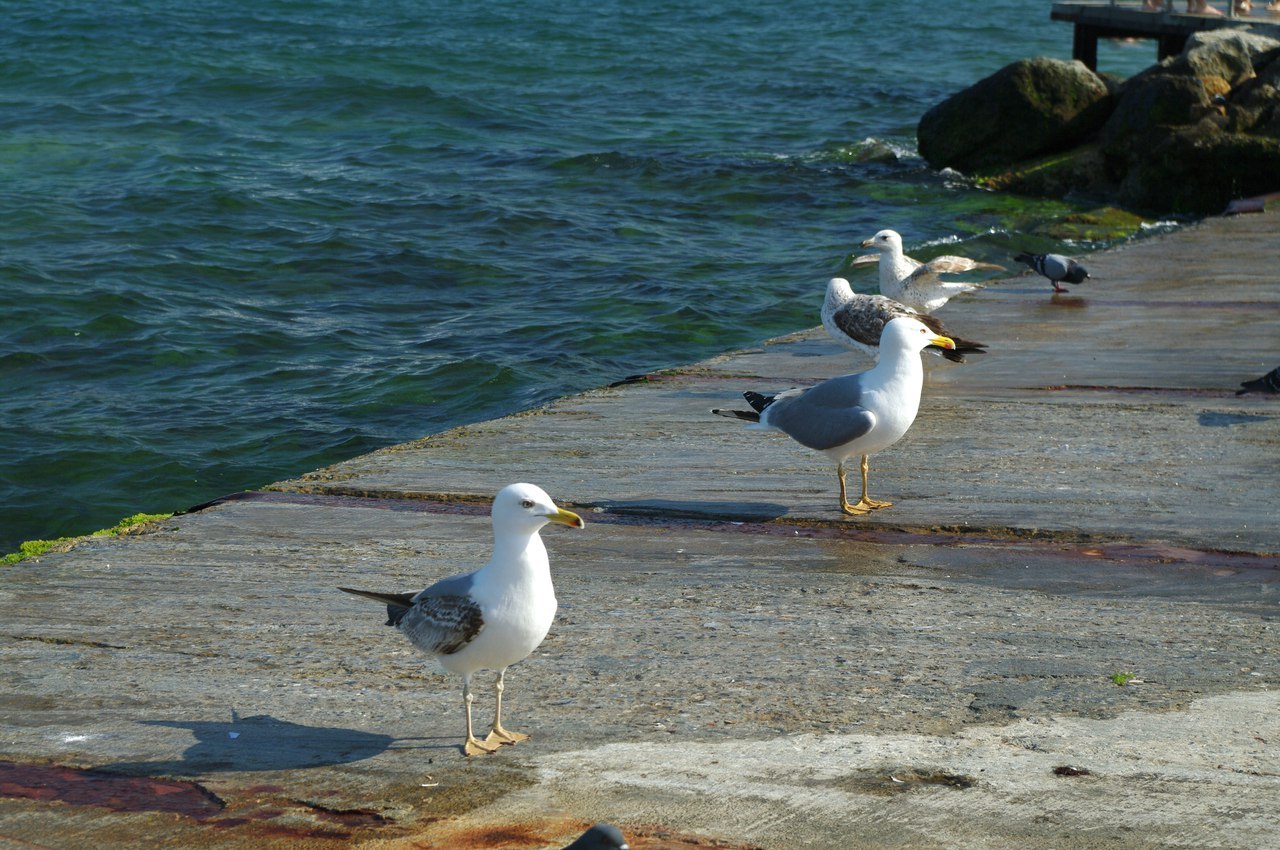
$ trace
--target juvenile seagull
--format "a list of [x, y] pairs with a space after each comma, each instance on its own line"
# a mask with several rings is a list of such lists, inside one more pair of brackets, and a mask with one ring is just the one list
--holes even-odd
[[1280, 393], [1280, 367], [1277, 368], [1258, 378], [1241, 382], [1241, 389], [1236, 392], [1237, 397], [1251, 392], [1255, 392], [1275, 394]]
[[1090, 277], [1085, 267], [1076, 261], [1063, 255], [1054, 253], [1044, 254], [1034, 254], [1023, 252], [1014, 257], [1015, 261], [1024, 263], [1051, 281], [1055, 292], [1066, 292], [1070, 291], [1058, 285], [1060, 281], [1078, 285]]
[[950, 338], [955, 344], [954, 350], [930, 345], [929, 349], [956, 363], [965, 363], [964, 353], [985, 353], [984, 344], [967, 340], [949, 333], [938, 319], [928, 314], [920, 313], [882, 295], [869, 295], [854, 293], [848, 281], [839, 277], [830, 279], [821, 313], [823, 326], [832, 338], [846, 347], [860, 351], [877, 360], [880, 355], [880, 339], [884, 326], [894, 318], [905, 316], [916, 318], [938, 335]]
[[[338, 589], [387, 604], [387, 625], [394, 626], [420, 650], [437, 658], [445, 669], [463, 676], [463, 698], [466, 715], [466, 738], [462, 749], [469, 756], [496, 751], [500, 746], [526, 740], [529, 736], [505, 729], [501, 723], [505, 668], [529, 655], [541, 643], [550, 628], [557, 606], [547, 552], [538, 531], [550, 521], [582, 529], [584, 522], [577, 514], [558, 508], [541, 488], [520, 482], [503, 488], [495, 497], [491, 513], [495, 540], [488, 564], [473, 572], [444, 579], [415, 594], [370, 592], [343, 587]], [[471, 677], [479, 669], [496, 670], [494, 725], [483, 742], [473, 735]]]
[[[904, 254], [900, 235], [892, 230], [881, 230], [871, 238], [862, 242], [860, 246], [880, 251], [879, 268], [879, 293], [917, 311], [928, 313], [940, 308], [956, 295], [980, 289], [982, 284], [943, 281], [938, 275], [957, 274], [977, 270], [1003, 270], [1002, 266], [981, 262], [958, 256], [941, 256], [924, 263]], [[852, 259], [852, 265], [861, 265], [871, 260], [866, 256]]]
[[[915, 317], [892, 318], [885, 326], [880, 341], [881, 356], [875, 367], [865, 372], [828, 379], [812, 387], [789, 390], [770, 397], [753, 392], [743, 393], [752, 411], [713, 409], [712, 413], [753, 423], [747, 427], [780, 430], [806, 447], [824, 453], [838, 464], [841, 509], [845, 514], [858, 515], [893, 504], [868, 497], [868, 456], [897, 442], [907, 431], [917, 414], [923, 381], [923, 369], [919, 353], [930, 344], [953, 349], [954, 341], [935, 333]], [[850, 505], [846, 496], [845, 461], [860, 454], [862, 486], [860, 502]]]

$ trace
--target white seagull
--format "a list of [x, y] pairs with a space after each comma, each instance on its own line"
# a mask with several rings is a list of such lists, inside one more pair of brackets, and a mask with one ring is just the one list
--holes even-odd
[[[503, 744], [514, 744], [529, 737], [506, 729], [501, 724], [505, 668], [526, 657], [545, 639], [557, 608], [547, 552], [538, 531], [550, 521], [582, 529], [584, 522], [578, 514], [558, 508], [543, 490], [531, 484], [519, 483], [504, 487], [494, 498], [491, 514], [495, 537], [490, 562], [476, 571], [444, 579], [415, 594], [371, 592], [342, 587], [338, 589], [387, 604], [388, 625], [396, 627], [414, 646], [437, 659], [445, 669], [462, 675], [466, 722], [465, 755], [494, 752]], [[494, 727], [483, 742], [473, 735], [471, 677], [478, 669], [496, 670]]]
[[829, 336], [846, 347], [864, 353], [878, 361], [880, 354], [880, 339], [884, 326], [894, 318], [905, 316], [918, 319], [937, 335], [950, 338], [955, 348], [941, 348], [930, 346], [930, 350], [956, 363], [965, 363], [964, 353], [985, 353], [985, 344], [961, 338], [949, 332], [937, 318], [925, 313], [920, 313], [885, 296], [855, 293], [846, 279], [836, 277], [829, 280], [821, 313], [822, 323]]
[[[923, 381], [923, 369], [919, 352], [931, 345], [952, 349], [954, 341], [937, 334], [916, 318], [898, 317], [886, 323], [880, 339], [881, 358], [873, 368], [865, 372], [832, 378], [808, 388], [792, 389], [770, 397], [753, 392], [743, 393], [752, 411], [713, 409], [712, 413], [749, 422], [748, 427], [780, 430], [806, 447], [821, 452], [837, 462], [841, 511], [856, 516], [893, 504], [868, 497], [868, 456], [897, 442], [907, 431], [917, 415]], [[860, 454], [862, 489], [859, 503], [848, 504], [845, 480], [845, 461]]]
[[[882, 230], [860, 245], [880, 252], [879, 267], [879, 283], [880, 293], [920, 312], [931, 312], [942, 307], [954, 296], [982, 288], [982, 284], [944, 281], [938, 276], [944, 274], [957, 274], [977, 270], [1003, 270], [1002, 266], [955, 256], [941, 256], [923, 263], [904, 254], [900, 235], [892, 230]], [[851, 265], [860, 265], [873, 260], [866, 256], [854, 258]]]

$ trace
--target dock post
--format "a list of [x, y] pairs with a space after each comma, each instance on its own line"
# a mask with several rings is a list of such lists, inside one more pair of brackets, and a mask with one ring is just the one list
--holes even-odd
[[1099, 33], [1097, 28], [1085, 24], [1075, 23], [1073, 31], [1073, 40], [1072, 53], [1073, 59], [1080, 61], [1092, 71], [1097, 72], [1097, 50]]

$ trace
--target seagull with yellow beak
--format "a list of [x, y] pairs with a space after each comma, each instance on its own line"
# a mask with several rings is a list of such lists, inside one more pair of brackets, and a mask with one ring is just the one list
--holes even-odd
[[[808, 388], [792, 389], [769, 397], [752, 391], [744, 393], [752, 411], [713, 409], [716, 414], [749, 422], [748, 427], [779, 430], [806, 447], [823, 453], [837, 463], [841, 511], [856, 516], [893, 504], [868, 497], [868, 456], [894, 444], [905, 435], [917, 415], [924, 378], [920, 352], [928, 346], [955, 349], [954, 340], [937, 334], [917, 319], [903, 316], [886, 322], [879, 341], [880, 359], [869, 371], [832, 378]], [[844, 467], [849, 457], [861, 456], [861, 499], [855, 504], [848, 503]]]
[[[491, 513], [495, 540], [489, 563], [474, 572], [443, 579], [416, 593], [384, 593], [342, 588], [338, 589], [387, 604], [387, 625], [396, 627], [416, 648], [436, 658], [445, 669], [463, 676], [463, 698], [466, 715], [466, 736], [462, 750], [469, 756], [496, 751], [500, 746], [525, 740], [530, 736], [505, 729], [502, 723], [502, 700], [506, 667], [529, 656], [541, 643], [550, 629], [557, 607], [547, 551], [538, 533], [549, 521], [582, 529], [584, 521], [575, 513], [558, 508], [540, 487], [519, 482], [505, 487], [495, 497]], [[480, 669], [496, 670], [494, 727], [483, 741], [473, 735], [471, 678]]]

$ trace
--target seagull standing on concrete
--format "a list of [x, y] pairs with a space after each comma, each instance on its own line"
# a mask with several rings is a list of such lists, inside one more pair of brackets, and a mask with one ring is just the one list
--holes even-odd
[[[900, 235], [892, 230], [882, 230], [860, 244], [865, 248], [870, 248], [880, 252], [879, 267], [879, 288], [881, 294], [917, 311], [927, 313], [941, 308], [954, 296], [982, 288], [980, 284], [944, 281], [938, 276], [944, 274], [957, 274], [977, 270], [1003, 270], [1002, 266], [956, 256], [941, 256], [924, 263], [905, 255]], [[866, 256], [852, 260], [853, 266], [867, 262]]]
[[1042, 254], [1034, 254], [1023, 252], [1014, 257], [1015, 261], [1024, 263], [1051, 281], [1054, 291], [1060, 293], [1070, 291], [1060, 286], [1061, 281], [1073, 284], [1079, 284], [1091, 277], [1085, 267], [1076, 261], [1063, 255], [1054, 253]]
[[832, 338], [848, 348], [863, 352], [875, 360], [879, 360], [881, 334], [886, 324], [894, 318], [905, 316], [918, 319], [937, 335], [950, 338], [954, 343], [955, 348], [940, 348], [929, 345], [929, 350], [957, 363], [965, 362], [964, 353], [985, 353], [984, 344], [963, 339], [948, 332], [940, 320], [926, 313], [920, 313], [883, 295], [870, 295], [855, 293], [846, 279], [833, 277], [828, 284], [821, 314], [823, 326]]
[[[496, 751], [502, 744], [514, 744], [529, 737], [506, 729], [502, 726], [502, 699], [506, 667], [528, 656], [544, 639], [552, 623], [557, 606], [547, 552], [538, 531], [550, 521], [582, 529], [584, 522], [577, 514], [558, 508], [541, 488], [521, 482], [504, 487], [495, 497], [491, 513], [495, 539], [489, 563], [473, 572], [444, 579], [417, 593], [383, 593], [343, 588], [338, 589], [387, 604], [388, 625], [396, 627], [417, 648], [434, 657], [448, 670], [462, 675], [466, 723], [465, 754], [469, 756]], [[494, 727], [483, 742], [473, 735], [471, 677], [479, 669], [496, 670]]]
[[[812, 387], [789, 390], [770, 397], [753, 392], [743, 393], [752, 411], [713, 409], [712, 413], [753, 423], [747, 427], [780, 430], [806, 447], [823, 453], [838, 463], [841, 511], [856, 516], [893, 504], [868, 497], [868, 456], [897, 442], [907, 432], [917, 414], [923, 382], [923, 369], [919, 353], [930, 344], [952, 349], [954, 341], [937, 334], [916, 318], [898, 317], [886, 323], [880, 341], [881, 356], [875, 367], [865, 372], [828, 379]], [[862, 485], [860, 502], [851, 505], [846, 498], [845, 461], [860, 454]]]

